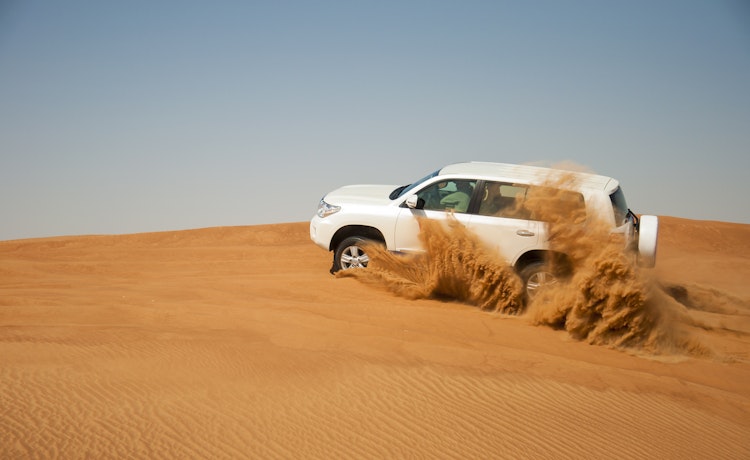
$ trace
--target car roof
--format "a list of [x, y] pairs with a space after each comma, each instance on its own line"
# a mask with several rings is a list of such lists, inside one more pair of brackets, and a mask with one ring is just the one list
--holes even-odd
[[439, 170], [439, 175], [468, 175], [478, 179], [506, 181], [513, 183], [519, 183], [543, 185], [548, 181], [552, 181], [567, 174], [573, 174], [576, 180], [573, 188], [582, 189], [602, 190], [609, 194], [619, 189], [619, 181], [610, 177], [587, 173], [527, 165], [522, 165], [488, 162], [465, 162], [448, 165]]

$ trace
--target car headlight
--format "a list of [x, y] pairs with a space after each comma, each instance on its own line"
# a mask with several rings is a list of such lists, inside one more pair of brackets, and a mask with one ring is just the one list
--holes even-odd
[[339, 211], [342, 207], [329, 204], [322, 199], [321, 199], [319, 203], [317, 211], [317, 215], [321, 218], [326, 217]]

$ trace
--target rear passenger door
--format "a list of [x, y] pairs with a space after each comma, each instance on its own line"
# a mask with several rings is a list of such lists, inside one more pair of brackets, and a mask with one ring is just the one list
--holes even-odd
[[540, 234], [543, 230], [541, 222], [530, 220], [528, 211], [523, 205], [528, 192], [528, 186], [502, 182], [481, 181], [476, 185], [479, 196], [477, 202], [473, 203], [473, 213], [468, 223], [469, 228], [487, 245], [495, 250], [511, 264], [526, 251], [539, 248]]

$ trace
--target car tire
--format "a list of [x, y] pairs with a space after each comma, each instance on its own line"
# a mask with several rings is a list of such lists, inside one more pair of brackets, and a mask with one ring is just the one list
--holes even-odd
[[334, 255], [333, 265], [331, 269], [331, 273], [352, 268], [365, 268], [369, 262], [369, 257], [365, 249], [365, 245], [372, 244], [371, 240], [364, 238], [355, 236], [344, 239], [336, 248]]
[[525, 266], [519, 273], [524, 289], [524, 293], [527, 301], [531, 300], [543, 287], [558, 283], [559, 276], [555, 273], [547, 262], [541, 261], [537, 262], [533, 262]]
[[640, 217], [638, 232], [638, 263], [640, 267], [650, 268], [655, 266], [656, 259], [658, 232], [658, 217], [651, 215], [644, 215]]

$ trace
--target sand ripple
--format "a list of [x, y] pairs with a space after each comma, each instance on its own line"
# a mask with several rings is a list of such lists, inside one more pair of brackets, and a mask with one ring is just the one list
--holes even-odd
[[[330, 258], [308, 241], [305, 223], [275, 226], [227, 228], [112, 237], [75, 237], [0, 243], [0, 458], [515, 458], [750, 458], [750, 350], [743, 291], [721, 286], [725, 303], [716, 305], [686, 272], [672, 271], [668, 286], [683, 286], [686, 291], [664, 289], [673, 303], [694, 320], [689, 330], [715, 351], [714, 356], [637, 355], [573, 340], [561, 331], [441, 299], [409, 300], [353, 280], [329, 276]], [[279, 254], [290, 254], [306, 263], [279, 263]]]

